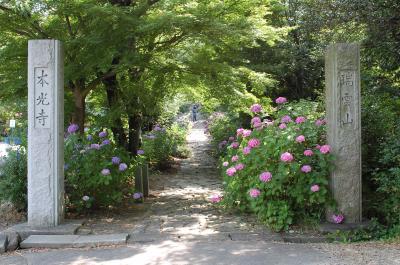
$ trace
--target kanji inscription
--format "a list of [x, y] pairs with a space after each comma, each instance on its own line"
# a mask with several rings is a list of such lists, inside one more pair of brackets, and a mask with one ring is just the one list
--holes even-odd
[[37, 67], [34, 71], [34, 82], [35, 91], [34, 95], [35, 103], [34, 101], [35, 115], [34, 119], [35, 121], [35, 128], [50, 128], [51, 124], [50, 123], [52, 113], [51, 112], [51, 88], [49, 72], [48, 68]]

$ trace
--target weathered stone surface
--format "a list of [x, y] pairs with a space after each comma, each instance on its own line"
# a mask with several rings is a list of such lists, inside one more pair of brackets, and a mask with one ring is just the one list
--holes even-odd
[[143, 195], [144, 197], [148, 197], [149, 195], [149, 170], [148, 163], [145, 163], [142, 167], [142, 171], [143, 189]]
[[129, 235], [127, 234], [107, 234], [103, 235], [93, 235], [81, 236], [76, 240], [73, 243], [73, 247], [94, 247], [112, 245], [121, 245], [126, 244]]
[[138, 193], [139, 192], [143, 193], [143, 182], [142, 167], [137, 167], [135, 171], [135, 189]]
[[19, 235], [19, 234], [13, 231], [8, 231], [6, 230], [0, 234], [0, 238], [3, 234], [6, 238], [7, 236], [7, 241], [6, 250], [8, 251], [12, 251], [16, 250], [19, 246], [20, 241], [21, 243], [21, 239]]
[[[331, 151], [335, 156], [335, 168], [330, 177], [330, 187], [334, 197], [338, 204], [338, 209], [344, 214], [346, 223], [357, 223], [361, 222], [362, 209], [361, 204], [361, 126], [360, 103], [361, 99], [360, 94], [360, 79], [359, 46], [356, 44], [333, 44], [328, 47], [326, 54], [325, 70], [326, 84], [327, 138], [328, 142], [331, 146]], [[327, 216], [329, 222], [332, 212], [328, 211]]]
[[76, 234], [78, 230], [82, 225], [85, 222], [81, 220], [66, 220], [61, 224], [54, 227], [41, 227], [31, 226], [27, 223], [22, 223], [11, 227], [6, 231], [14, 232], [18, 233], [23, 241], [24, 240], [31, 235], [71, 235]]
[[21, 248], [61, 248], [74, 247], [78, 248], [83, 247], [94, 247], [112, 245], [117, 245], [126, 244], [128, 236], [128, 234], [107, 234], [105, 235], [34, 235], [30, 236], [21, 243]]
[[46, 227], [56, 226], [62, 222], [64, 214], [64, 183], [63, 168], [64, 164], [63, 151], [64, 119], [63, 58], [62, 44], [56, 40], [30, 40], [28, 46], [28, 222], [31, 226]]
[[0, 234], [0, 254], [1, 254], [6, 252], [7, 242], [7, 236], [3, 234]]

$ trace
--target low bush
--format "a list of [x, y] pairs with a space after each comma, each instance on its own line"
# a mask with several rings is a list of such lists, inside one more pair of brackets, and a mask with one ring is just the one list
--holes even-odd
[[226, 153], [226, 147], [228, 146], [228, 142], [233, 140], [233, 135], [235, 134], [238, 127], [238, 122], [237, 118], [228, 115], [224, 113], [218, 112], [214, 112], [208, 119], [206, 127], [206, 132], [212, 136], [211, 142], [214, 148], [217, 152], [216, 156], [220, 156]]
[[[232, 208], [253, 212], [264, 222], [275, 231], [287, 230], [291, 224], [307, 219], [319, 220], [323, 218], [326, 207], [334, 207], [334, 202], [328, 188], [328, 177], [333, 164], [330, 152], [330, 146], [325, 144], [325, 122], [322, 118], [323, 114], [316, 103], [306, 101], [290, 104], [286, 103], [286, 99], [279, 97], [277, 111], [268, 115], [275, 120], [260, 120], [263, 116], [262, 107], [257, 104], [252, 106], [251, 110], [255, 115], [251, 121], [253, 130], [238, 128], [235, 138], [228, 143], [227, 153], [221, 160], [224, 183], [224, 189], [223, 204]], [[332, 221], [339, 222], [344, 220], [340, 212], [332, 217]]]
[[0, 170], [0, 202], [10, 202], [19, 210], [26, 210], [27, 206], [27, 160], [26, 147], [23, 145], [8, 150], [8, 155], [5, 157]]
[[168, 128], [162, 127], [159, 125], [154, 126], [153, 130], [147, 134], [143, 138], [143, 149], [147, 159], [152, 163], [156, 165], [156, 167], [161, 169], [169, 167], [172, 157], [187, 157], [189, 152], [186, 146], [186, 142], [187, 128], [181, 126], [175, 123]]

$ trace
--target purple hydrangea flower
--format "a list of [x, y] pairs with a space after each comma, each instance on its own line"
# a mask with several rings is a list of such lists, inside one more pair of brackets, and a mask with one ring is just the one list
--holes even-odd
[[107, 136], [107, 132], [105, 131], [103, 131], [99, 133], [99, 137], [102, 138], [103, 138]]
[[92, 144], [91, 143], [90, 148], [93, 149], [99, 150], [100, 149], [100, 145], [98, 144]]
[[123, 163], [122, 162], [119, 166], [119, 171], [124, 171], [128, 168], [127, 164]]
[[109, 145], [111, 143], [109, 139], [105, 139], [104, 141], [103, 139], [102, 145]]
[[70, 124], [68, 127], [67, 132], [68, 130], [68, 133], [72, 134], [76, 132], [77, 130], [78, 132], [79, 126], [76, 124]]
[[120, 158], [115, 156], [116, 157], [112, 157], [112, 163], [115, 164], [120, 164], [121, 160]]
[[138, 150], [137, 151], [137, 155], [144, 155], [145, 153], [145, 151], [141, 149], [140, 149]]
[[105, 175], [110, 175], [110, 173], [111, 173], [109, 169], [106, 168], [102, 170], [101, 173], [102, 175], [107, 176]]
[[93, 139], [92, 135], [88, 135], [87, 138], [88, 141], [91, 141]]
[[137, 192], [133, 194], [133, 198], [136, 200], [142, 198], [143, 196], [144, 195], [140, 192]]

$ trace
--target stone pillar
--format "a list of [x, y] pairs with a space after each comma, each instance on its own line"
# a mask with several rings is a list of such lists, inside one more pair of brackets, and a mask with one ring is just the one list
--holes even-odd
[[[345, 218], [345, 223], [360, 223], [362, 219], [362, 186], [361, 163], [361, 120], [360, 105], [361, 101], [360, 90], [360, 69], [359, 48], [358, 44], [350, 44], [342, 43], [330, 45], [327, 50], [326, 55], [325, 68], [327, 127], [327, 137], [328, 143], [332, 148], [332, 152], [335, 157], [335, 168], [330, 177], [330, 187], [334, 197], [338, 204], [338, 210], [344, 214]], [[332, 213], [328, 211], [328, 218], [330, 218]]]
[[142, 166], [140, 165], [139, 164], [135, 170], [135, 191], [137, 192], [141, 192], [143, 195], [143, 181]]
[[53, 227], [58, 225], [63, 221], [64, 213], [64, 175], [63, 171], [64, 159], [63, 155], [64, 135], [64, 89], [63, 66], [63, 52], [61, 42], [54, 40], [30, 40], [28, 44], [28, 225], [38, 227]]
[[148, 164], [149, 163], [145, 162], [144, 163], [142, 166], [142, 170], [143, 188], [143, 195], [144, 197], [148, 197], [149, 195], [149, 169]]

